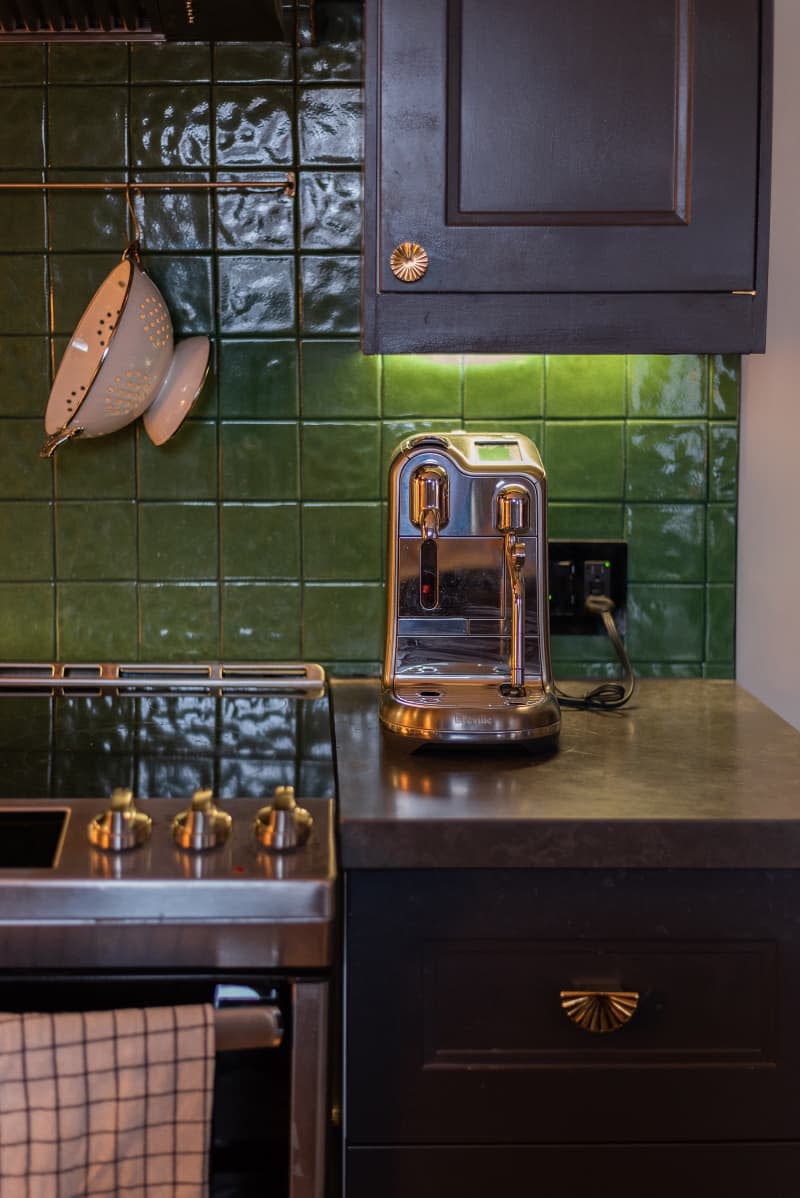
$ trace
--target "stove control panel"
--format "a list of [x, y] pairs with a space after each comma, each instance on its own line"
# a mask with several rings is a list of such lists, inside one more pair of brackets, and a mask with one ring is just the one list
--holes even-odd
[[[296, 803], [293, 786], [288, 785], [275, 786], [272, 803], [257, 811], [251, 833], [257, 846], [271, 852], [285, 852], [302, 846], [308, 841], [313, 825], [312, 815]], [[152, 820], [150, 816], [136, 809], [132, 792], [121, 788], [113, 791], [108, 808], [94, 817], [88, 825], [87, 836], [92, 845], [109, 853], [122, 853], [139, 848], [149, 840], [152, 833]], [[224, 845], [230, 836], [233, 825], [232, 816], [217, 807], [211, 790], [203, 789], [194, 791], [189, 808], [176, 816], [171, 823], [172, 839], [179, 848], [189, 853], [198, 853]]]
[[173, 798], [141, 798], [135, 803], [130, 791], [120, 789], [108, 800], [89, 797], [38, 801], [0, 800], [0, 948], [5, 964], [20, 968], [41, 968], [43, 961], [89, 970], [147, 968], [171, 970], [308, 969], [332, 962], [336, 947], [337, 871], [334, 798], [296, 796], [286, 786], [273, 794], [226, 798], [224, 802], [203, 791], [182, 802]]

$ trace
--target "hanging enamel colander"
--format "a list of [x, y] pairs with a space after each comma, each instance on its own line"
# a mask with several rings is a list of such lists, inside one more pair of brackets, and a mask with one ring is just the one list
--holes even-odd
[[110, 272], [86, 308], [65, 350], [52, 387], [45, 414], [45, 430], [48, 435], [39, 454], [49, 458], [61, 444], [76, 437], [91, 438], [115, 432], [143, 414], [146, 431], [155, 444], [162, 444], [178, 429], [201, 391], [208, 370], [209, 344], [207, 336], [190, 337], [174, 346], [172, 320], [160, 291], [143, 269], [138, 238], [127, 246], [118, 265]]

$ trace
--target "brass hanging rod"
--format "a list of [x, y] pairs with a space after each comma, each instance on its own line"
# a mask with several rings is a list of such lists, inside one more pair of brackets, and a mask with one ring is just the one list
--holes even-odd
[[0, 191], [14, 190], [19, 191], [70, 191], [74, 190], [93, 191], [119, 191], [128, 192], [162, 190], [169, 191], [220, 190], [259, 189], [282, 190], [287, 197], [293, 198], [296, 193], [296, 173], [289, 171], [283, 179], [273, 180], [222, 181], [135, 182], [14, 182], [0, 183]]

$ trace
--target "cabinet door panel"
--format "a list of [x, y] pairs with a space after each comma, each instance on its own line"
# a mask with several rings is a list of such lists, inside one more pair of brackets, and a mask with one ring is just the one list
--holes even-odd
[[381, 82], [378, 140], [381, 204], [377, 269], [380, 289], [389, 293], [408, 289], [389, 270], [390, 250], [405, 239], [423, 243], [431, 261], [428, 272], [413, 288], [421, 292], [690, 292], [746, 290], [754, 287], [759, 94], [759, 0], [571, 0], [453, 0], [406, 0], [401, 4], [383, 2], [379, 35]]
[[594, 0], [572, 0], [568, 3], [524, 5], [504, 0], [494, 4], [489, 30], [485, 0], [463, 0], [450, 6], [448, 20], [448, 223], [486, 224], [592, 224], [687, 223], [692, 95], [690, 85], [692, 37], [690, 0], [616, 0], [598, 5]]

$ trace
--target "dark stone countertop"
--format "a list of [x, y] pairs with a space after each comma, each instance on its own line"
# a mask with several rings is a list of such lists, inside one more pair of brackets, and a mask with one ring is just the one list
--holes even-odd
[[342, 679], [331, 683], [341, 815], [341, 863], [345, 869], [466, 867], [751, 868], [800, 868], [800, 733], [732, 681], [642, 681], [631, 705], [617, 712], [563, 711], [559, 751], [541, 758], [520, 747], [459, 749], [429, 746], [413, 751], [411, 743], [381, 730], [378, 719], [378, 680]]

